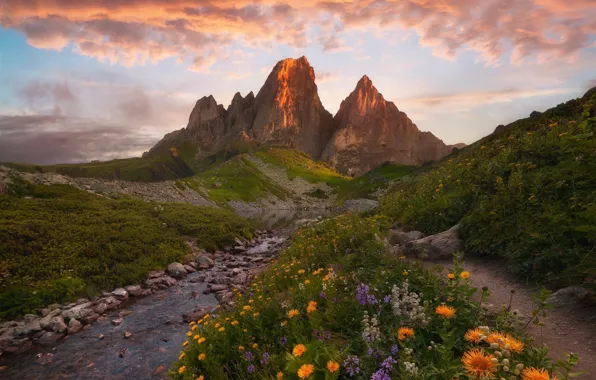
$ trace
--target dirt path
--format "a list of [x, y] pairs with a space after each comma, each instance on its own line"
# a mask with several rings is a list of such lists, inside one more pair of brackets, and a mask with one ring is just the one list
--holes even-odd
[[[537, 345], [546, 344], [549, 348], [551, 358], [564, 358], [567, 353], [571, 352], [579, 354], [580, 361], [575, 370], [588, 372], [577, 378], [583, 380], [596, 379], [596, 310], [583, 307], [577, 305], [549, 311], [542, 331], [532, 325], [528, 329], [529, 333], [533, 336]], [[473, 286], [479, 289], [485, 286], [489, 288], [490, 294], [488, 302], [496, 310], [500, 309], [501, 305], [508, 305], [511, 294], [511, 290], [515, 290], [512, 306], [512, 310], [517, 310], [529, 320], [534, 306], [532, 296], [537, 293], [537, 289], [516, 279], [509, 274], [502, 262], [491, 261], [490, 259], [469, 258], [464, 261], [464, 268], [471, 272], [471, 282]], [[440, 263], [446, 267], [450, 267], [450, 263]]]

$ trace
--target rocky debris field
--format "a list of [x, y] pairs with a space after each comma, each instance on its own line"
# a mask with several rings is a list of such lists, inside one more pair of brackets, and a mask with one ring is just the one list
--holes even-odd
[[[46, 346], [55, 345], [67, 336], [90, 328], [96, 320], [107, 317], [108, 312], [126, 306], [131, 298], [148, 296], [160, 290], [172, 287], [191, 273], [200, 272], [188, 281], [195, 282], [203, 282], [207, 284], [204, 294], [213, 293], [223, 307], [233, 302], [234, 289], [242, 293], [255, 274], [276, 257], [287, 238], [274, 235], [272, 231], [256, 231], [255, 236], [252, 240], [236, 239], [235, 245], [226, 247], [221, 251], [209, 253], [196, 247], [194, 242], [188, 242], [192, 255], [187, 263], [171, 263], [166, 270], [150, 272], [142, 284], [125, 286], [89, 299], [80, 299], [76, 302], [63, 305], [53, 304], [42, 310], [40, 315], [26, 315], [22, 320], [0, 323], [0, 355], [20, 354], [29, 350], [35, 345]], [[198, 319], [198, 315], [205, 313], [205, 309], [200, 309], [183, 316], [188, 320]], [[123, 322], [124, 316], [111, 320], [115, 327]]]

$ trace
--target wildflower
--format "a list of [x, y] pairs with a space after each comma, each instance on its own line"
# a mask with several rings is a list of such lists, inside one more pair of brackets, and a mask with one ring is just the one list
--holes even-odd
[[477, 328], [473, 329], [471, 329], [467, 331], [464, 337], [466, 341], [478, 344], [481, 340], [482, 336], [484, 336], [484, 332]]
[[531, 201], [532, 200], [536, 198], [537, 197], [533, 194], [527, 199]]
[[405, 271], [404, 269], [403, 274], [403, 275], [407, 276], [408, 275], [408, 271]]
[[448, 276], [449, 279], [454, 279], [455, 277], [455, 275], [453, 273], [449, 273]]
[[204, 380], [204, 376], [202, 375], [201, 375], [196, 379], [199, 380]]
[[490, 378], [494, 375], [492, 374], [497, 371], [496, 365], [493, 361], [493, 359], [497, 359], [493, 355], [484, 353], [484, 350], [480, 349], [472, 349], [463, 355], [462, 362], [466, 370], [472, 377], [479, 378]]
[[455, 310], [453, 307], [445, 305], [441, 305], [436, 307], [435, 312], [440, 315], [448, 319], [454, 318], [455, 314]]
[[462, 279], [466, 279], [470, 277], [470, 272], [468, 271], [465, 271], [461, 272], [460, 276]]
[[184, 348], [185, 347], [187, 346], [189, 342], [188, 341], [184, 341], [183, 344]]
[[241, 345], [237, 348], [241, 351], [245, 350], [244, 346]]
[[287, 344], [287, 338], [284, 336], [280, 338], [280, 343], [283, 347], [284, 346]]
[[198, 339], [198, 344], [201, 344], [205, 342], [206, 340], [206, 338], [202, 337]]
[[186, 370], [186, 366], [181, 366], [178, 371], [179, 374], [181, 374], [185, 372]]
[[201, 361], [202, 361], [206, 359], [206, 355], [205, 353], [201, 353], [198, 357], [198, 360]]
[[320, 294], [320, 298], [324, 298], [322, 299], [326, 298], [326, 293], [323, 291], [321, 291]]
[[555, 123], [552, 123], [548, 126], [552, 128], [553, 128], [557, 126], [558, 125], [555, 121]]
[[396, 344], [395, 344], [391, 347], [391, 351], [392, 355], [396, 355], [397, 354], [399, 350], [399, 346]]
[[179, 359], [177, 360], [180, 360], [185, 357], [185, 352], [181, 352], [179, 356]]
[[288, 312], [288, 316], [290, 319], [298, 315], [299, 315], [299, 311], [297, 309], [293, 309]]
[[255, 318], [259, 316], [261, 314], [259, 312], [255, 312], [253, 315], [254, 318], [255, 316]]
[[252, 347], [253, 349], [257, 349], [258, 348], [258, 344], [257, 343], [253, 343]]
[[301, 269], [298, 271], [298, 274], [304, 274], [305, 272], [305, 270]]
[[307, 313], [309, 314], [317, 310], [317, 302], [315, 301], [310, 301], [307, 307]]
[[306, 346], [302, 344], [297, 344], [293, 349], [292, 354], [295, 356], [299, 357], [304, 354], [307, 350]]
[[390, 303], [391, 301], [391, 295], [388, 295], [384, 297], [383, 300], [384, 303]]
[[539, 369], [532, 367], [523, 370], [522, 375], [522, 379], [525, 380], [550, 380], [550, 378], [548, 372], [544, 369]]
[[329, 360], [327, 364], [327, 369], [331, 372], [333, 373], [339, 370], [339, 363], [336, 362], [332, 360]]
[[252, 361], [254, 358], [253, 354], [249, 351], [246, 351], [244, 357], [245, 355], [246, 360], [250, 362], [252, 362]]
[[302, 379], [308, 378], [309, 376], [313, 374], [315, 369], [313, 364], [304, 364], [299, 368], [297, 373], [299, 378]]
[[243, 310], [247, 311], [251, 310], [251, 306], [247, 305], [244, 305], [246, 306], [243, 306]]
[[374, 373], [373, 374], [371, 377], [371, 380], [390, 380], [390, 376], [388, 375], [384, 369], [380, 369]]
[[414, 336], [415, 333], [413, 329], [408, 327], [400, 327], [398, 330], [398, 340], [402, 341], [408, 338], [409, 337]]
[[260, 360], [261, 365], [265, 365], [269, 363], [268, 362], [270, 355], [268, 352], [264, 352], [266, 353], [263, 353], [261, 361]]
[[352, 377], [360, 372], [360, 368], [359, 367], [360, 361], [359, 357], [349, 355], [344, 362], [343, 366], [350, 376], [351, 377]]
[[222, 332], [226, 330], [224, 329], [226, 328], [222, 327], [217, 330], [220, 332]]
[[247, 369], [248, 373], [252, 374], [253, 373], [255, 369], [254, 365], [251, 364]]
[[231, 322], [231, 325], [235, 326], [239, 324], [239, 322], [235, 320]]
[[279, 380], [283, 379], [284, 375], [283, 372], [278, 372], [276, 376], [277, 379]]

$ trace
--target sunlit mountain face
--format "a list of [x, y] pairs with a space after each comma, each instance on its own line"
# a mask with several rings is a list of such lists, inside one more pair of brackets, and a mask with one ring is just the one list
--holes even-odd
[[[285, 58], [306, 56], [316, 78], [317, 94], [326, 111], [334, 114], [362, 76], [367, 75], [387, 101], [391, 101], [423, 131], [429, 131], [447, 144], [470, 143], [491, 132], [495, 127], [528, 115], [528, 110], [543, 110], [582, 94], [595, 83], [593, 64], [596, 60], [596, 2], [589, 0], [529, 0], [507, 1], [445, 0], [439, 1], [399, 0], [372, 1], [317, 0], [171, 1], [162, 0], [85, 2], [40, 0], [36, 1], [4, 0], [0, 3], [0, 132], [0, 160], [39, 163], [71, 162], [141, 155], [166, 133], [187, 126], [189, 114], [198, 99], [209, 94], [227, 107], [236, 93], [257, 93], [277, 62]], [[284, 126], [298, 123], [290, 110], [298, 106], [284, 89], [276, 93]], [[289, 66], [277, 73], [282, 77], [296, 70]], [[269, 123], [262, 133], [278, 130]]]

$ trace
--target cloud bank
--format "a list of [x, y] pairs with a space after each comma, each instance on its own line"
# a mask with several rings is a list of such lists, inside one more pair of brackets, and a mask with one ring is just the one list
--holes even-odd
[[596, 30], [596, 2], [592, 0], [393, 0], [237, 0], [185, 0], [173, 2], [168, 0], [110, 0], [93, 3], [76, 0], [2, 0], [0, 4], [0, 26], [21, 31], [26, 35], [29, 44], [38, 48], [59, 50], [67, 48], [104, 62], [129, 66], [154, 62], [173, 57], [193, 71], [205, 72], [219, 60], [229, 58], [233, 44], [240, 42], [249, 47], [266, 49], [276, 45], [299, 47], [316, 44], [325, 52], [353, 50], [344, 42], [346, 33], [374, 28], [378, 30], [403, 30], [416, 33], [422, 45], [432, 48], [434, 55], [449, 59], [464, 51], [471, 51], [488, 64], [495, 64], [502, 58], [514, 63], [526, 59], [548, 60], [577, 58], [582, 50], [594, 45]]

